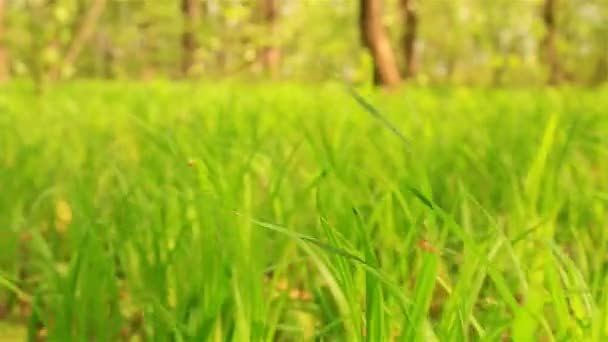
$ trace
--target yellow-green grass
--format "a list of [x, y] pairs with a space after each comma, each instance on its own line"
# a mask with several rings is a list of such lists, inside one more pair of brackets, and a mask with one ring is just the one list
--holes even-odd
[[[38, 96], [25, 85], [4, 86], [0, 95], [0, 339], [26, 328], [28, 336], [58, 341], [141, 339], [164, 341], [383, 341], [540, 340], [604, 340], [608, 335], [608, 89], [406, 89], [389, 94], [359, 90], [383, 117], [375, 117], [340, 85], [303, 86], [218, 84], [213, 85], [79, 82], [54, 86]], [[393, 128], [405, 135], [407, 142], [395, 134]]]

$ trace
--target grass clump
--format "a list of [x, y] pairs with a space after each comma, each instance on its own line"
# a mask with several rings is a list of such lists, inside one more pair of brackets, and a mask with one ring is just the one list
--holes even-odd
[[82, 83], [58, 86], [39, 98], [15, 86], [0, 94], [0, 228], [1, 257], [0, 292], [0, 335], [21, 327], [31, 339], [67, 340], [286, 341], [296, 340], [403, 341], [499, 340], [602, 340], [608, 336], [607, 218], [608, 196], [608, 95], [606, 90], [539, 90], [407, 89], [395, 95], [372, 93], [365, 96], [394, 128], [406, 136], [407, 146], [340, 87], [256, 86]]

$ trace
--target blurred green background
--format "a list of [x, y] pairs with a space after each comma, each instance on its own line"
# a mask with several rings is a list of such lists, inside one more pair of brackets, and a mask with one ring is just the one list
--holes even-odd
[[[396, 83], [406, 78], [413, 84], [522, 85], [553, 83], [598, 84], [608, 79], [608, 2], [601, 0], [430, 0], [147, 0], [0, 0], [0, 78], [31, 78], [39, 81], [89, 77], [115, 79], [185, 78], [190, 77], [205, 79], [230, 78], [258, 79], [270, 77], [283, 80], [314, 81], [345, 79], [356, 82]], [[384, 80], [374, 71], [378, 66], [390, 73]]]

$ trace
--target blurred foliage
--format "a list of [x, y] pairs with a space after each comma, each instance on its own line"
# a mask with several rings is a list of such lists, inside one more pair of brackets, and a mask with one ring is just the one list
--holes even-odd
[[[268, 37], [262, 21], [256, 20], [259, 7], [256, 0], [198, 0], [201, 7], [201, 24], [197, 30], [199, 63], [194, 70], [195, 74], [205, 78], [236, 77], [256, 78], [263, 75], [263, 67], [256, 57], [260, 48], [271, 41], [281, 50], [280, 78], [313, 81], [341, 78], [345, 77], [360, 82], [370, 80], [369, 57], [360, 44], [358, 29], [358, 0], [278, 0], [279, 19], [276, 36]], [[442, 0], [425, 1], [415, 0], [415, 8], [419, 18], [419, 34], [416, 43], [419, 64], [417, 76], [411, 81], [422, 84], [435, 83], [513, 85], [545, 83], [548, 71], [541, 57], [540, 46], [545, 33], [541, 14], [542, 0], [462, 0], [458, 1]], [[148, 0], [108, 0], [102, 17], [75, 64], [62, 71], [62, 77], [90, 77], [123, 78], [178, 77], [181, 57], [181, 36], [184, 25], [179, 0], [156, 1]], [[95, 0], [9, 0], [4, 11], [4, 42], [9, 52], [9, 67], [13, 76], [40, 78], [54, 65], [60, 62], [87, 11]], [[582, 84], [595, 84], [606, 81], [608, 73], [608, 2], [603, 0], [558, 0], [557, 5], [557, 53], [566, 80]], [[399, 43], [403, 27], [399, 10], [399, 0], [384, 0], [384, 15], [383, 21], [389, 30], [396, 53], [402, 59]]]

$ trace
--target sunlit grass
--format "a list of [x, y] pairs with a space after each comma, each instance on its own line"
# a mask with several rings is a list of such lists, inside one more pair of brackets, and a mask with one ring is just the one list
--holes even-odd
[[30, 337], [41, 336], [56, 341], [138, 339], [192, 341], [393, 340], [403, 341], [494, 340], [602, 340], [608, 336], [608, 281], [606, 265], [608, 248], [608, 90], [538, 90], [406, 89], [397, 94], [362, 93], [406, 139], [407, 143], [353, 99], [343, 87], [330, 85], [317, 87], [156, 84], [79, 83], [57, 86], [38, 98], [25, 87], [10, 87], [0, 94], [0, 306], [0, 338], [26, 327]]

